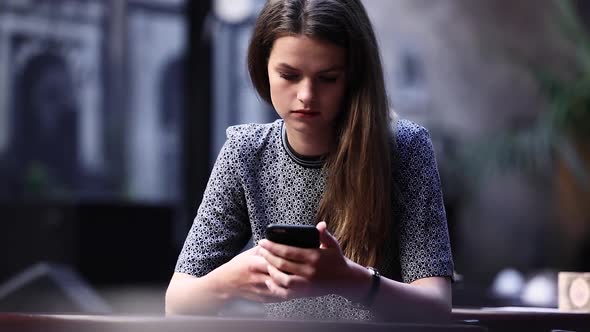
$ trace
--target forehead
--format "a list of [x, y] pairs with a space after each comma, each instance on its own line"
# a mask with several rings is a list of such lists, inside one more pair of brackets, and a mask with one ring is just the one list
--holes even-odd
[[319, 71], [332, 67], [344, 67], [346, 64], [346, 49], [335, 44], [317, 39], [304, 36], [284, 36], [275, 40], [269, 58], [269, 66], [284, 64], [300, 70]]

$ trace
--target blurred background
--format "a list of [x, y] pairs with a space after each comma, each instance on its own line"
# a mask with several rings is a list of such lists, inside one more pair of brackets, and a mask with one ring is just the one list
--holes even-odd
[[[177, 257], [197, 209], [213, 163], [225, 138], [225, 127], [240, 123], [273, 121], [277, 115], [254, 94], [245, 66], [245, 53], [254, 22], [264, 0], [4, 0], [0, 2], [0, 311], [15, 311], [162, 314], [165, 290]], [[590, 4], [586, 1], [550, 0], [529, 1], [465, 0], [366, 0], [366, 6], [379, 39], [391, 103], [398, 114], [428, 128], [434, 142], [441, 175], [455, 263], [454, 306], [507, 305], [557, 307], [557, 271], [590, 271], [590, 144], [590, 46], [587, 33], [590, 22]]]

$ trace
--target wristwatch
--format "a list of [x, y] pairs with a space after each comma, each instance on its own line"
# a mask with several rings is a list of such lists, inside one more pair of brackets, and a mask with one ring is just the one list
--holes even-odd
[[376, 295], [378, 292], [380, 286], [381, 276], [378, 270], [373, 267], [368, 266], [367, 269], [371, 272], [372, 276], [372, 280], [370, 289], [368, 294], [367, 295], [360, 303], [368, 307], [370, 307], [372, 304]]

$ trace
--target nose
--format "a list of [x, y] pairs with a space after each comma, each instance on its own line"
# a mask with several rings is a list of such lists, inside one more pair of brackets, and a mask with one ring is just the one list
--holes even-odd
[[297, 98], [305, 107], [309, 107], [312, 103], [314, 98], [314, 88], [312, 80], [308, 79], [305, 79], [300, 82], [297, 93]]

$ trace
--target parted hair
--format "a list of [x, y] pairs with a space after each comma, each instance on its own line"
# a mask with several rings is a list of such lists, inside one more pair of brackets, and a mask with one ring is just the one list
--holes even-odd
[[342, 110], [337, 119], [336, 127], [337, 143], [328, 154], [324, 166], [326, 177], [326, 187], [317, 212], [317, 221], [326, 220], [329, 229], [339, 241], [344, 254], [353, 261], [366, 266], [380, 265], [380, 255], [390, 232], [393, 220], [392, 205], [392, 176], [391, 155], [393, 138], [390, 134], [390, 121], [388, 99], [386, 93], [380, 56], [374, 31], [365, 9], [360, 0], [268, 0], [257, 19], [249, 46], [247, 63], [252, 82], [260, 97], [272, 105], [267, 65], [274, 41], [282, 36], [304, 36], [331, 43], [344, 48], [347, 54], [347, 88]]

